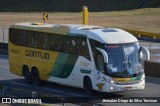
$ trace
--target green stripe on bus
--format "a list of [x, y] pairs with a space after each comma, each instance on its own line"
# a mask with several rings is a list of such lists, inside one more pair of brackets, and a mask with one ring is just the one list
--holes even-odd
[[57, 77], [61, 72], [63, 69], [64, 65], [66, 62], [69, 54], [63, 53], [59, 53], [59, 54], [53, 66], [53, 68], [51, 72], [48, 74], [51, 76]]
[[140, 76], [131, 78], [130, 79], [129, 81], [134, 81], [139, 80], [143, 77], [142, 76], [141, 74]]
[[92, 72], [89, 70], [80, 69], [81, 73], [90, 74]]
[[62, 71], [61, 72], [58, 77], [61, 78], [66, 78], [70, 76], [71, 72], [72, 72], [76, 62], [78, 58], [78, 55], [70, 54], [69, 54], [68, 58], [64, 66]]
[[53, 68], [49, 74], [49, 76], [51, 76], [61, 78], [65, 78], [69, 77], [77, 60], [78, 56], [78, 55], [63, 53], [59, 53], [59, 54], [53, 67]]

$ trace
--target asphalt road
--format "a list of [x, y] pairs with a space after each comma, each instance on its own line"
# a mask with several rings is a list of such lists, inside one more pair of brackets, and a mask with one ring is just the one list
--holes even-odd
[[[69, 97], [78, 98], [76, 102], [83, 98], [84, 98], [86, 103], [76, 103], [68, 104], [68, 106], [72, 105], [93, 106], [93, 104], [99, 104], [107, 106], [109, 105], [116, 106], [122, 106], [120, 105], [127, 106], [151, 106], [149, 105], [155, 106], [159, 106], [160, 104], [158, 103], [102, 103], [103, 98], [110, 99], [115, 98], [125, 98], [136, 97], [134, 98], [143, 97], [141, 98], [150, 97], [159, 97], [160, 100], [160, 79], [156, 78], [154, 78], [146, 77], [146, 88], [143, 90], [132, 91], [117, 93], [96, 93], [96, 94], [91, 96], [87, 94], [86, 94], [85, 90], [66, 86], [48, 82], [43, 82], [42, 85], [38, 86], [31, 84], [26, 84], [23, 77], [20, 77], [9, 72], [8, 63], [8, 56], [2, 55], [0, 55], [0, 85], [5, 85], [10, 87], [8, 88], [13, 88], [15, 89], [10, 89], [7, 95], [13, 97], [31, 97], [32, 93], [30, 93], [35, 91], [38, 92], [44, 92], [48, 94], [52, 95], [52, 97]], [[0, 94], [2, 94], [2, 87], [0, 90]]]

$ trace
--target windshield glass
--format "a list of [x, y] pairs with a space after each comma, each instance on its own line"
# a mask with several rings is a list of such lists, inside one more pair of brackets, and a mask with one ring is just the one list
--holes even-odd
[[139, 51], [140, 47], [139, 47], [138, 43], [131, 43], [129, 44], [118, 44], [110, 45], [104, 44], [104, 49], [108, 55], [108, 59], [107, 70], [106, 74], [108, 74], [114, 77], [132, 77], [132, 76], [134, 77], [138, 75], [143, 73], [144, 69], [143, 71], [143, 66], [140, 62], [139, 57]]

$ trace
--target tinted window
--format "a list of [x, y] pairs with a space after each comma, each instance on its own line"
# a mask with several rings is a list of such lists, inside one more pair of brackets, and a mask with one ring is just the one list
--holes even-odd
[[63, 42], [64, 44], [64, 38], [60, 35], [61, 36], [56, 35], [55, 36], [51, 36], [51, 45], [50, 43], [51, 47], [51, 50], [58, 51], [64, 51]]
[[10, 28], [9, 31], [10, 37], [10, 41], [15, 44], [21, 46], [35, 48], [41, 49], [54, 51], [61, 52], [77, 54], [85, 57], [89, 59], [90, 59], [89, 51], [87, 43], [87, 38], [81, 37], [80, 36], [76, 37], [67, 36], [55, 34], [46, 33], [42, 32], [30, 31], [26, 30], [14, 29]]
[[50, 34], [43, 33], [39, 33], [39, 43], [38, 41], [39, 46], [37, 46], [41, 49], [50, 50], [50, 45], [51, 41], [50, 37], [51, 38]]

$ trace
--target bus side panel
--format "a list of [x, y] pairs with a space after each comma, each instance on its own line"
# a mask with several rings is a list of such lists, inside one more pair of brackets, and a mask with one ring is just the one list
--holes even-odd
[[[58, 55], [58, 52], [49, 51], [45, 50], [36, 49], [32, 48], [26, 48], [23, 50], [28, 52], [22, 54], [26, 54], [24, 56], [25, 59], [23, 61], [25, 65], [26, 63], [29, 67], [31, 72], [33, 67], [36, 68], [37, 68], [38, 72], [39, 72], [39, 76], [41, 80], [47, 80], [49, 78], [49, 74], [52, 69], [53, 66], [55, 62]], [[43, 55], [47, 54], [48, 57], [47, 58], [43, 58], [46, 57]], [[33, 52], [34, 50], [34, 54]]]
[[9, 62], [10, 70], [13, 74], [14, 73], [18, 75], [22, 75], [20, 61], [21, 63], [20, 59], [21, 61], [21, 56], [20, 52], [22, 52], [18, 49], [19, 48], [15, 46], [11, 43], [8, 43], [9, 47], [8, 51], [9, 49]]
[[[50, 74], [49, 74], [51, 71], [53, 66], [54, 66], [59, 53], [57, 52], [52, 51], [48, 51], [49, 55], [49, 60], [43, 60], [41, 64], [42, 67], [43, 65], [43, 67], [40, 71], [40, 78], [43, 80], [47, 80], [50, 76]], [[40, 65], [40, 64], [39, 63], [39, 65]]]
[[[61, 84], [73, 86], [83, 88], [83, 80], [84, 76], [87, 76], [91, 78], [91, 72], [92, 62], [85, 58], [81, 56], [75, 57], [72, 55], [70, 55], [68, 59], [63, 58], [63, 62], [64, 61], [66, 62], [60, 65], [56, 64], [55, 64], [53, 68], [54, 69], [56, 70], [52, 70], [52, 72], [48, 80], [48, 81], [60, 83]], [[66, 65], [71, 65], [74, 66], [70, 69], [65, 67], [69, 67]], [[75, 63], [68, 63], [67, 64], [68, 60], [73, 62]], [[67, 72], [70, 72], [67, 77], [63, 77], [67, 75]], [[61, 75], [63, 72], [64, 76], [62, 77]], [[53, 75], [57, 75], [58, 76], [53, 76]], [[53, 73], [54, 72], [56, 73]]]
[[72, 80], [72, 84], [75, 84], [73, 85], [79, 87], [83, 88], [83, 83], [85, 75], [86, 76], [90, 78], [91, 80], [91, 75], [93, 67], [92, 61], [91, 61], [84, 57], [80, 56], [79, 57], [76, 63], [72, 73], [71, 76], [72, 74], [71, 78]]

